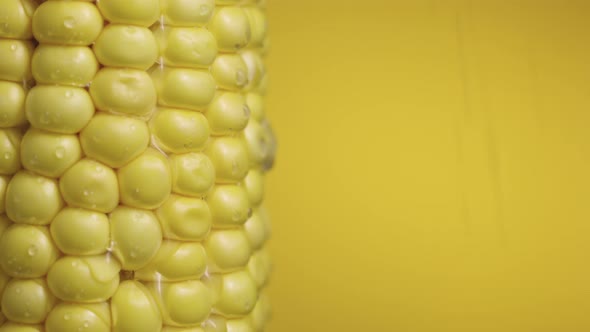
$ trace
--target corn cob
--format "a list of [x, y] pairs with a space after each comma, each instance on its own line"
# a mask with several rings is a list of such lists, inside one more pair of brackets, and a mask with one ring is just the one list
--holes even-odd
[[264, 0], [0, 0], [0, 210], [0, 332], [35, 331], [98, 331], [232, 332], [263, 331], [269, 316], [269, 302], [264, 290], [271, 269], [266, 243], [270, 234], [269, 218], [262, 204], [264, 174], [273, 164], [275, 141], [263, 111], [266, 77], [263, 61], [268, 45]]

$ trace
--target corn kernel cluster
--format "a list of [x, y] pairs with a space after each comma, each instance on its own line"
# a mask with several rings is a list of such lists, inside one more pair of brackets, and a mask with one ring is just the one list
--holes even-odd
[[269, 302], [264, 290], [270, 270], [270, 259], [265, 244], [270, 235], [269, 218], [262, 205], [264, 174], [273, 164], [275, 141], [263, 111], [266, 77], [263, 61], [268, 43], [264, 0], [0, 0], [0, 332], [46, 331], [51, 332], [153, 331], [174, 332], [262, 332], [269, 317]]

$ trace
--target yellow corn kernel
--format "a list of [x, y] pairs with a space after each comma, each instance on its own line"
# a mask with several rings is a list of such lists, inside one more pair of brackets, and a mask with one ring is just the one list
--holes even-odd
[[247, 192], [252, 206], [257, 206], [261, 204], [263, 199], [264, 193], [264, 178], [263, 173], [259, 170], [255, 169], [251, 169], [243, 180], [243, 184]]
[[13, 128], [7, 128], [3, 129], [0, 129], [0, 175], [11, 175], [17, 172], [21, 168], [20, 155], [20, 147], [22, 136], [22, 134], [20, 130]]
[[252, 278], [255, 282], [258, 288], [261, 288], [266, 285], [269, 276], [272, 268], [271, 262], [270, 255], [267, 249], [263, 248], [253, 253], [248, 264], [248, 270]]
[[267, 36], [268, 24], [266, 17], [264, 14], [263, 10], [258, 7], [254, 6], [243, 7], [248, 19], [250, 26], [251, 36], [249, 44], [248, 43], [249, 48], [260, 48], [264, 46], [264, 43]]
[[250, 117], [250, 110], [244, 97], [240, 94], [232, 92], [225, 92], [218, 95], [212, 102], [205, 114], [209, 123], [212, 135], [227, 135], [242, 131], [246, 126]]
[[256, 121], [249, 121], [243, 133], [247, 147], [249, 159], [251, 164], [256, 167], [260, 167], [265, 170], [270, 168], [273, 164], [275, 144], [272, 133], [265, 123], [260, 123]]
[[163, 204], [170, 194], [172, 185], [170, 168], [167, 160], [163, 154], [155, 150], [150, 148], [141, 155], [123, 167], [118, 170], [117, 174], [119, 182], [119, 190], [122, 203], [134, 207], [145, 209], [154, 209]]
[[100, 13], [94, 4], [83, 2], [48, 1], [41, 4], [34, 13], [32, 21], [32, 31], [35, 39], [41, 43], [67, 45], [77, 45], [86, 46], [91, 44], [95, 41], [103, 27], [103, 20]]
[[209, 137], [209, 123], [203, 114], [191, 111], [175, 109], [161, 108], [154, 115], [149, 123], [150, 129], [154, 143], [157, 147], [165, 152], [179, 154], [187, 152], [194, 152], [203, 150]]
[[170, 156], [170, 162], [172, 174], [172, 191], [175, 193], [193, 197], [201, 197], [207, 194], [213, 186], [215, 179], [215, 167], [207, 155], [200, 153], [189, 153]]
[[108, 303], [84, 304], [65, 303], [63, 302], [56, 305], [47, 317], [45, 324], [46, 332], [80, 331], [89, 332], [106, 332], [111, 331], [111, 315]]
[[246, 266], [250, 258], [251, 252], [251, 247], [245, 232], [241, 229], [227, 229], [223, 230], [215, 230], [211, 232], [204, 243], [209, 261], [209, 268], [211, 272], [230, 271]]
[[240, 53], [240, 55], [245, 64], [248, 75], [248, 84], [244, 87], [249, 90], [254, 90], [259, 89], [262, 82], [266, 75], [266, 69], [262, 58], [259, 52], [254, 50], [245, 50]]
[[227, 320], [223, 316], [215, 315], [211, 315], [207, 321], [203, 324], [204, 332], [227, 332]]
[[253, 279], [247, 271], [237, 271], [229, 273], [210, 276], [206, 281], [212, 291], [214, 302], [213, 308], [217, 312], [222, 314], [227, 317], [233, 317], [246, 315], [252, 311], [256, 303], [258, 295], [257, 287]]
[[5, 273], [16, 278], [36, 278], [44, 276], [47, 272], [52, 264], [56, 261], [58, 254], [57, 249], [53, 243], [48, 229], [44, 226], [36, 226], [24, 224], [13, 224], [6, 229], [0, 239], [0, 265]]
[[0, 38], [17, 39], [28, 39], [32, 38], [31, 21], [31, 17], [37, 8], [38, 4], [35, 0], [2, 0], [3, 15], [0, 19]]
[[120, 114], [144, 117], [148, 116], [154, 111], [157, 97], [154, 85], [150, 77], [146, 72], [134, 69], [103, 68], [96, 74], [90, 87], [90, 94], [98, 110]]
[[242, 187], [235, 185], [219, 185], [214, 187], [211, 193], [207, 198], [212, 216], [212, 228], [229, 228], [243, 225], [252, 213], [247, 194]]
[[0, 81], [0, 100], [0, 110], [3, 110], [0, 114], [0, 128], [18, 127], [26, 122], [24, 107], [25, 103], [26, 92], [21, 83], [17, 83], [4, 81]]
[[56, 300], [48, 288], [45, 279], [12, 279], [6, 286], [3, 292], [1, 302], [2, 312], [7, 318], [13, 322], [29, 324], [37, 324], [42, 323], [55, 304]]
[[176, 195], [171, 195], [162, 206], [155, 211], [161, 224], [164, 238], [191, 241], [198, 241], [204, 238], [208, 233], [211, 226], [211, 215], [208, 204], [201, 199], [196, 198], [192, 198]]
[[227, 331], [230, 332], [256, 332], [249, 318], [242, 318], [240, 319], [232, 319], [227, 321]]
[[149, 130], [145, 122], [138, 119], [117, 115], [102, 113], [95, 115], [89, 123], [80, 134], [80, 141], [85, 154], [89, 157], [101, 162], [111, 167], [117, 168], [125, 165], [145, 151], [148, 146], [150, 138]]
[[217, 45], [214, 36], [206, 28], [186, 27], [164, 27], [158, 26], [153, 29], [155, 38], [158, 42], [160, 53], [160, 63], [166, 66], [192, 68], [205, 68], [213, 62], [217, 54]]
[[195, 280], [169, 283], [151, 283], [147, 286], [158, 303], [162, 316], [164, 325], [186, 327], [197, 326], [203, 322], [208, 317], [211, 310], [212, 302], [212, 297], [209, 288], [204, 285], [201, 281]]
[[216, 11], [211, 20], [208, 27], [215, 37], [217, 41], [220, 50], [226, 52], [232, 52], [240, 49], [244, 47], [249, 43], [251, 35], [250, 24], [247, 16], [243, 9], [239, 7], [221, 7]]
[[266, 226], [257, 209], [255, 209], [250, 217], [244, 224], [244, 228], [251, 247], [255, 250], [261, 248], [264, 243], [268, 237]]
[[150, 211], [120, 206], [111, 212], [109, 217], [111, 230], [112, 252], [121, 264], [123, 270], [136, 270], [142, 268], [155, 256], [162, 241], [162, 233], [160, 225], [154, 213]]
[[144, 285], [136, 281], [127, 280], [121, 283], [111, 300], [112, 322], [112, 332], [138, 331], [147, 332], [161, 332], [162, 319], [156, 303], [149, 291]]
[[105, 214], [85, 209], [66, 207], [57, 214], [50, 225], [50, 230], [52, 238], [59, 250], [68, 255], [95, 255], [105, 253], [109, 245], [110, 237], [110, 226], [108, 218]]
[[199, 70], [184, 68], [164, 68], [156, 67], [152, 72], [152, 77], [157, 90], [158, 100], [158, 104], [162, 106], [200, 111], [210, 103], [214, 96], [216, 87], [215, 81], [209, 72], [203, 70]]
[[100, 163], [90, 159], [84, 159], [79, 161], [64, 173], [59, 182], [59, 187], [64, 199], [70, 206], [83, 208], [105, 213], [112, 211], [117, 206], [119, 198], [117, 177], [112, 169]]
[[188, 26], [203, 25], [208, 22], [213, 12], [215, 5], [215, 0], [161, 0], [162, 18], [164, 24], [172, 26]]
[[0, 332], [45, 332], [44, 327], [41, 325], [35, 325], [23, 324], [11, 322], [10, 321], [0, 326]]
[[[1, 214], [5, 213], [5, 209], [6, 191], [10, 180], [8, 176], [0, 176], [0, 214]], [[0, 216], [0, 218], [0, 225], [1, 225], [2, 220]], [[1, 228], [0, 226], [0, 235], [1, 235], [2, 226]]]
[[194, 242], [185, 242], [166, 240], [162, 244], [155, 258], [144, 268], [135, 271], [135, 278], [139, 280], [165, 282], [173, 282], [187, 280], [198, 280], [205, 272], [207, 267], [206, 258], [206, 251], [200, 243]]
[[25, 41], [4, 39], [0, 39], [0, 60], [0, 80], [14, 81], [22, 84], [24, 82], [28, 81], [32, 78], [31, 67], [31, 59], [33, 52], [33, 46], [31, 41]]
[[217, 183], [233, 183], [238, 182], [244, 179], [248, 171], [249, 167], [248, 152], [243, 140], [235, 137], [219, 137], [212, 140], [206, 151], [215, 169]]
[[37, 129], [31, 128], [24, 136], [21, 142], [21, 160], [24, 168], [44, 176], [54, 178], [61, 176], [64, 172], [81, 158], [81, 150], [80, 143], [76, 135], [57, 134]]
[[110, 24], [103, 29], [103, 30], [94, 44], [93, 49], [99, 62], [104, 66], [134, 68], [133, 69], [145, 70], [152, 66], [158, 57], [158, 46], [152, 32], [147, 28], [128, 25]]
[[160, 9], [159, 0], [127, 0], [123, 1], [117, 0], [102, 0], [97, 1], [97, 5], [105, 19], [111, 23], [115, 23], [136, 25], [145, 27], [149, 27], [156, 22], [160, 15]]
[[[22, 223], [36, 225], [45, 225], [49, 223], [62, 207], [63, 203], [56, 180], [47, 178], [25, 171], [19, 171], [11, 180], [7, 188], [6, 197], [6, 213], [11, 220], [17, 223]], [[30, 203], [35, 201], [35, 205]]]
[[27, 96], [25, 107], [26, 117], [33, 127], [56, 133], [69, 134], [73, 134], [77, 133], [86, 126], [94, 114], [95, 110], [92, 100], [89, 94], [85, 89], [73, 87], [48, 85], [37, 85], [30, 90]]
[[34, 78], [38, 83], [49, 84], [70, 85], [72, 86], [83, 87], [88, 85], [98, 70], [98, 63], [91, 49], [84, 46], [69, 46], [47, 45], [42, 44], [36, 48], [32, 58], [32, 69]]
[[246, 93], [246, 103], [250, 111], [250, 115], [251, 119], [261, 122], [264, 118], [264, 99], [260, 94], [252, 92]]
[[268, 295], [264, 291], [259, 294], [258, 300], [254, 308], [250, 314], [250, 320], [255, 331], [259, 332], [264, 330], [266, 324], [270, 318], [270, 301]]
[[83, 303], [94, 303], [106, 301], [114, 294], [119, 284], [119, 279], [120, 265], [116, 259], [112, 258], [108, 255], [88, 256], [65, 256], [56, 261], [51, 267], [47, 275], [47, 283], [52, 293], [58, 298], [64, 301]]
[[243, 58], [235, 54], [224, 54], [217, 56], [211, 67], [211, 72], [217, 83], [220, 88], [235, 91], [244, 88], [248, 83], [249, 74], [248, 72], [248, 68]]
[[179, 327], [163, 326], [161, 332], [206, 332], [200, 327]]

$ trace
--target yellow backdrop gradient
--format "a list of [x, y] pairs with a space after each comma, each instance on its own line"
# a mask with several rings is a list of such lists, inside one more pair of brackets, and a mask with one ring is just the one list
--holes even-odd
[[267, 182], [267, 204], [274, 222], [271, 246], [275, 264], [270, 288], [274, 309], [270, 332], [390, 331], [395, 332], [590, 332], [590, 1], [580, 0], [405, 0], [269, 0], [271, 51], [267, 62], [271, 80], [267, 108], [279, 141], [278, 161]]

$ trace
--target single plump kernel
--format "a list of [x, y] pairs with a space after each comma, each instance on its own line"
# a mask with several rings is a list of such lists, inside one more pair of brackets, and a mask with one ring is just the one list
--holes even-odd
[[[63, 203], [56, 180], [48, 178], [25, 171], [21, 171], [12, 178], [8, 186], [6, 194], [6, 213], [11, 220], [17, 223], [22, 223], [36, 225], [44, 225], [49, 224], [62, 207]], [[30, 203], [35, 201], [35, 205]]]
[[148, 288], [158, 303], [163, 319], [164, 325], [179, 326], [193, 326], [202, 323], [208, 317], [211, 310], [212, 302], [212, 297], [209, 288], [204, 285], [201, 281], [194, 280], [158, 284], [154, 283], [148, 284]]
[[270, 303], [269, 296], [264, 291], [259, 294], [258, 300], [254, 308], [250, 314], [251, 323], [255, 331], [262, 331], [267, 321], [270, 317]]
[[154, 281], [173, 282], [187, 280], [197, 280], [202, 277], [206, 270], [207, 266], [207, 258], [205, 249], [200, 243], [194, 242], [185, 242], [165, 240], [162, 244], [155, 258], [145, 267], [136, 271], [135, 276], [136, 279], [146, 281]]
[[97, 1], [97, 5], [105, 19], [111, 23], [127, 24], [148, 27], [155, 23], [160, 15], [160, 4], [159, 0], [127, 0], [123, 1], [117, 0], [102, 0]]
[[209, 71], [184, 68], [163, 68], [157, 67], [152, 71], [151, 75], [157, 90], [158, 104], [162, 106], [192, 110], [197, 111], [202, 110], [210, 103], [214, 96], [216, 88], [216, 83]]
[[131, 68], [145, 70], [152, 66], [158, 57], [158, 47], [156, 40], [151, 32], [148, 28], [129, 25], [114, 24], [110, 24], [105, 27], [93, 46], [93, 49], [99, 62], [105, 66]]
[[198, 198], [194, 198], [176, 195], [171, 195], [162, 206], [155, 211], [161, 224], [164, 238], [191, 241], [198, 241], [204, 239], [208, 233], [211, 226], [211, 215], [208, 204], [203, 200]]
[[107, 67], [100, 70], [94, 78], [90, 87], [90, 93], [97, 109], [101, 111], [141, 117], [148, 117], [155, 109], [157, 96], [155, 87], [149, 75], [144, 71], [133, 69], [129, 69], [109, 68]]
[[36, 226], [24, 224], [13, 224], [6, 229], [0, 238], [0, 265], [5, 273], [16, 278], [36, 278], [44, 276], [47, 272], [52, 264], [56, 261], [58, 254], [57, 249], [51, 240], [51, 236], [46, 226]]
[[260, 86], [263, 82], [266, 75], [266, 69], [261, 55], [258, 51], [252, 50], [246, 50], [239, 53], [246, 66], [248, 75], [248, 82], [244, 89], [249, 90], [256, 90], [261, 88]]
[[64, 254], [71, 255], [95, 255], [105, 253], [109, 245], [110, 237], [110, 226], [108, 218], [104, 213], [78, 208], [66, 207], [57, 214], [50, 225], [50, 229], [53, 240], [57, 246]]
[[4, 81], [0, 81], [0, 100], [0, 108], [2, 111], [0, 115], [0, 128], [6, 128], [20, 126], [26, 122], [25, 112], [24, 109], [26, 94], [27, 93], [21, 83], [10, 82]]
[[268, 24], [266, 17], [262, 9], [254, 6], [248, 6], [243, 8], [248, 18], [250, 25], [251, 36], [250, 41], [248, 45], [249, 48], [263, 48], [267, 36]]
[[45, 324], [46, 332], [80, 331], [89, 332], [106, 332], [111, 331], [111, 315], [108, 303], [83, 304], [75, 303], [65, 303], [63, 302], [56, 305], [47, 317]]
[[160, 108], [151, 119], [149, 124], [151, 133], [155, 144], [163, 151], [177, 154], [189, 152], [197, 152], [203, 150], [209, 137], [209, 123], [203, 114], [192, 111], [178, 109]]
[[118, 170], [119, 188], [122, 203], [133, 207], [145, 209], [154, 209], [163, 204], [170, 194], [172, 185], [170, 168], [167, 159], [162, 153], [150, 148], [141, 155]]
[[211, 272], [228, 271], [237, 269], [246, 266], [251, 254], [251, 247], [245, 232], [241, 229], [228, 229], [224, 230], [215, 230], [211, 232], [204, 243], [210, 263], [209, 267]]
[[256, 250], [260, 248], [265, 242], [268, 238], [269, 234], [267, 232], [266, 226], [263, 219], [260, 215], [258, 209], [254, 209], [253, 213], [248, 219], [244, 225], [244, 230], [252, 248]]
[[217, 41], [220, 50], [226, 52], [233, 52], [244, 47], [249, 43], [251, 35], [250, 24], [246, 15], [243, 9], [239, 7], [227, 6], [229, 7], [220, 7], [213, 16], [209, 25], [209, 29], [214, 35]]
[[227, 317], [241, 316], [250, 313], [256, 303], [258, 295], [257, 287], [254, 281], [248, 272], [243, 270], [224, 274], [213, 275], [206, 281], [210, 286], [214, 294], [215, 302], [214, 309]]
[[192, 68], [206, 68], [212, 64], [217, 54], [217, 45], [214, 36], [206, 28], [186, 27], [164, 27], [156, 26], [153, 31], [159, 46], [160, 54], [160, 62], [166, 66]]
[[250, 111], [242, 94], [231, 92], [223, 92], [215, 98], [208, 109], [207, 109], [205, 114], [209, 123], [212, 135], [228, 135], [242, 131], [246, 126], [250, 117]]
[[117, 206], [119, 198], [118, 193], [119, 189], [116, 175], [112, 169], [100, 163], [90, 159], [84, 159], [79, 161], [64, 173], [59, 182], [60, 191], [65, 201], [71, 206], [83, 208], [105, 213], [110, 212]]
[[57, 134], [37, 129], [31, 128], [25, 134], [21, 142], [21, 160], [23, 165], [26, 169], [47, 177], [56, 178], [60, 176], [70, 167], [81, 158], [81, 150], [80, 143], [76, 135]]
[[116, 168], [122, 167], [138, 156], [147, 149], [150, 138], [149, 130], [145, 122], [137, 119], [123, 116], [104, 113], [100, 113], [93, 117], [89, 124], [82, 131], [80, 135], [80, 140], [85, 153], [88, 157], [93, 158], [111, 167]]
[[95, 41], [103, 27], [103, 20], [100, 13], [94, 4], [90, 3], [75, 1], [48, 1], [41, 4], [34, 13], [32, 21], [32, 29], [35, 39], [41, 43], [64, 45], [77, 45], [86, 46], [91, 44]]
[[108, 255], [88, 256], [65, 256], [61, 258], [51, 267], [47, 276], [47, 281], [52, 293], [58, 298], [66, 302], [94, 303], [106, 301], [114, 294], [119, 284], [119, 279], [120, 265], [116, 259], [112, 258]]
[[121, 283], [111, 300], [112, 324], [112, 332], [140, 331], [145, 332], [160, 332], [162, 323], [161, 315], [158, 306], [149, 291], [142, 283], [135, 281], [128, 280]]
[[37, 83], [46, 84], [69, 85], [69, 86], [82, 87], [89, 85], [98, 70], [98, 63], [94, 54], [90, 48], [83, 46], [73, 46], [49, 45], [41, 44], [36, 48], [32, 58], [32, 73]]
[[112, 252], [121, 264], [123, 270], [136, 270], [141, 268], [147, 264], [156, 254], [162, 241], [162, 234], [161, 227], [154, 213], [150, 211], [122, 206], [118, 206], [109, 216], [111, 232]]
[[47, 85], [37, 85], [30, 90], [27, 96], [25, 107], [26, 117], [33, 127], [56, 133], [69, 134], [73, 134], [77, 133], [86, 126], [94, 114], [95, 110], [92, 100], [89, 94], [85, 89], [65, 86]]
[[3, 0], [2, 3], [3, 14], [4, 16], [0, 22], [2, 29], [0, 29], [0, 38], [15, 39], [31, 39], [33, 35], [31, 28], [31, 17], [33, 13], [37, 8], [38, 4], [35, 0]]
[[214, 167], [216, 175], [216, 183], [235, 183], [241, 181], [246, 175], [249, 169], [248, 150], [242, 139], [234, 137], [219, 137], [212, 140], [205, 153], [208, 155]]
[[220, 88], [234, 91], [238, 91], [243, 88], [248, 84], [249, 77], [248, 68], [242, 57], [234, 54], [222, 54], [216, 58], [211, 68], [211, 72], [215, 80]]
[[250, 169], [243, 181], [243, 184], [248, 194], [252, 206], [257, 206], [261, 204], [263, 199], [264, 193], [264, 177], [263, 173], [259, 170], [255, 169]]
[[246, 191], [242, 187], [235, 185], [219, 185], [214, 187], [211, 193], [207, 198], [212, 216], [212, 227], [217, 228], [229, 228], [243, 225], [251, 214], [252, 211]]
[[186, 26], [205, 25], [209, 20], [215, 7], [215, 0], [161, 0], [162, 12], [162, 19], [164, 24], [172, 26]]
[[29, 81], [32, 77], [31, 68], [31, 59], [33, 52], [33, 46], [32, 42], [6, 39], [0, 39], [0, 60], [0, 80], [13, 81], [21, 84], [25, 81]]
[[172, 174], [172, 191], [175, 193], [193, 197], [201, 197], [207, 194], [215, 182], [215, 166], [205, 154], [199, 153], [188, 153], [186, 154], [172, 155], [169, 157]]
[[248, 264], [247, 268], [252, 278], [256, 284], [259, 289], [265, 286], [268, 280], [272, 267], [270, 256], [268, 249], [264, 248], [253, 253]]
[[5, 316], [12, 321], [17, 323], [38, 324], [43, 322], [50, 311], [55, 304], [56, 300], [49, 290], [46, 281], [42, 279], [12, 279], [6, 286], [3, 292], [1, 302], [2, 311]]
[[14, 128], [7, 128], [3, 129], [0, 129], [0, 175], [11, 175], [17, 172], [21, 168], [20, 155], [20, 147], [22, 136], [21, 130]]

